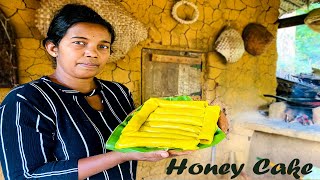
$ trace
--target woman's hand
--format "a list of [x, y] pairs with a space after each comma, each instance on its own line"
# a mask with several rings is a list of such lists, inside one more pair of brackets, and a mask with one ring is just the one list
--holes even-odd
[[149, 161], [153, 162], [162, 160], [163, 159], [178, 156], [183, 155], [187, 155], [192, 153], [194, 151], [179, 151], [171, 150], [167, 151], [163, 150], [158, 150], [160, 151], [149, 152], [139, 153], [141, 152], [125, 153], [123, 155], [126, 161], [132, 160]]
[[167, 152], [170, 154], [169, 157], [179, 156], [183, 155], [187, 155], [193, 153], [195, 150], [182, 151], [170, 150]]
[[78, 162], [78, 165], [79, 179], [84, 179], [88, 177], [103, 171], [111, 168], [126, 161], [134, 160], [147, 161], [153, 161], [151, 162], [159, 161], [163, 159], [176, 156], [189, 154], [194, 151], [175, 151], [169, 150], [171, 151], [159, 150], [161, 151], [147, 152], [143, 153], [137, 152], [124, 153], [113, 151], [107, 153], [89, 157], [80, 159]]
[[227, 134], [229, 133], [229, 123], [228, 119], [227, 119], [225, 114], [221, 111], [220, 114], [220, 116], [218, 120], [218, 123], [217, 123], [220, 129]]

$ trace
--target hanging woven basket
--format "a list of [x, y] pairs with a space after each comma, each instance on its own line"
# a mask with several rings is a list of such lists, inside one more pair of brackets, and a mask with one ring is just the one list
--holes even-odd
[[304, 20], [305, 24], [311, 29], [316, 32], [319, 32], [320, 34], [320, 8], [316, 9], [315, 9], [309, 12], [307, 17]]
[[74, 3], [85, 5], [91, 8], [96, 11], [99, 15], [110, 23], [114, 28], [116, 34], [116, 38], [112, 46], [113, 52], [109, 59], [109, 62], [112, 62], [124, 57], [131, 48], [147, 38], [148, 34], [147, 30], [142, 23], [135, 19], [121, 4], [114, 0], [49, 0], [41, 0], [40, 5], [42, 6], [36, 10], [35, 20], [36, 26], [44, 37], [45, 37], [51, 21], [53, 19], [55, 12], [67, 4]]
[[257, 55], [261, 55], [272, 42], [274, 38], [274, 36], [263, 26], [259, 24], [251, 23], [246, 26], [242, 34], [242, 35], [244, 42], [246, 51], [252, 55], [257, 56]]
[[244, 46], [244, 44], [240, 33], [236, 30], [232, 28], [226, 28], [219, 36], [214, 45], [215, 50], [221, 54], [225, 57], [227, 62], [232, 63], [237, 62], [242, 56], [245, 51]]

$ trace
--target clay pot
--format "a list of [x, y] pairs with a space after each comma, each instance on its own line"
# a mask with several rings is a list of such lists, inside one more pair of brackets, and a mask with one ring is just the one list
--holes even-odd
[[247, 52], [255, 56], [260, 55], [264, 52], [266, 48], [270, 45], [274, 38], [274, 36], [263, 26], [259, 24], [251, 23], [252, 24], [248, 24], [243, 31], [242, 36], [242, 37], [244, 41], [245, 48]]

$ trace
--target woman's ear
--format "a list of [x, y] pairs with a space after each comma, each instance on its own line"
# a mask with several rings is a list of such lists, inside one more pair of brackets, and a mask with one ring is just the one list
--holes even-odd
[[47, 51], [52, 57], [56, 58], [58, 55], [58, 48], [53, 42], [49, 41], [47, 41], [45, 45], [45, 47]]

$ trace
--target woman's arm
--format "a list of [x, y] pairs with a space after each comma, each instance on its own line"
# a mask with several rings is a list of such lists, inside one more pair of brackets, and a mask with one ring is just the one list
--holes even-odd
[[[166, 151], [159, 151], [144, 153], [124, 153], [116, 152], [112, 151], [105, 154], [102, 154], [86, 158], [80, 159], [78, 162], [78, 169], [79, 179], [85, 179], [85, 178], [101, 172], [104, 170], [110, 169], [111, 168], [126, 161], [134, 160], [149, 161], [157, 161], [170, 157], [170, 153]], [[178, 155], [188, 154], [191, 152], [180, 152], [180, 154]]]

